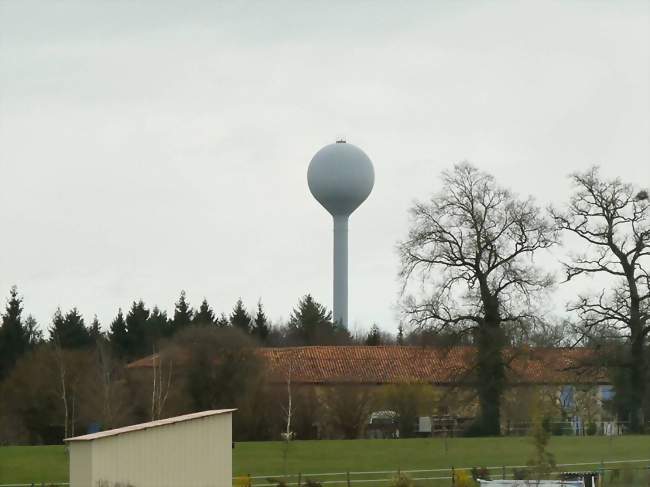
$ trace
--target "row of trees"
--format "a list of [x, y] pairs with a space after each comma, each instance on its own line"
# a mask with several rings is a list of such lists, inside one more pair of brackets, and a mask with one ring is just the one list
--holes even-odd
[[239, 298], [228, 317], [222, 312], [218, 317], [205, 298], [196, 310], [191, 307], [183, 290], [175, 304], [173, 316], [169, 317], [156, 306], [149, 309], [142, 300], [134, 301], [126, 314], [120, 309], [107, 330], [103, 331], [96, 315], [89, 326], [76, 307], [64, 313], [61, 309], [57, 309], [48, 328], [47, 339], [43, 334], [35, 319], [31, 315], [23, 318], [22, 298], [14, 286], [10, 292], [0, 328], [0, 380], [8, 374], [19, 357], [42, 342], [48, 342], [61, 349], [78, 349], [91, 348], [99, 341], [106, 342], [116, 357], [128, 361], [149, 354], [160, 346], [161, 342], [192, 326], [236, 329], [253, 338], [257, 343], [275, 346], [325, 344], [340, 344], [358, 342], [366, 342], [377, 345], [390, 339], [375, 326], [368, 335], [354, 339], [346, 330], [335, 325], [330, 311], [308, 294], [302, 297], [284, 325], [273, 326], [267, 317], [261, 301], [257, 303], [255, 313], [250, 313]]
[[251, 335], [236, 327], [190, 325], [169, 339], [161, 342], [157, 359], [150, 368], [127, 369], [107, 340], [99, 340], [92, 347], [61, 348], [52, 342], [40, 343], [24, 354], [0, 386], [0, 443], [59, 443], [62, 438], [99, 428], [104, 429], [207, 409], [237, 407], [233, 434], [237, 440], [276, 440], [287, 426], [287, 401], [292, 400], [291, 430], [298, 438], [335, 437], [356, 438], [362, 433], [371, 411], [377, 408], [400, 411], [403, 434], [412, 435], [418, 414], [431, 414], [436, 403], [429, 386], [406, 386], [402, 389], [388, 388], [380, 393], [364, 387], [333, 387], [320, 390], [295, 386], [289, 389], [268, 379], [267, 368], [255, 351], [257, 344]]
[[[100, 428], [104, 429], [207, 409], [237, 407], [233, 432], [236, 440], [258, 440], [279, 439], [282, 432], [301, 439], [326, 438], [358, 438], [366, 428], [374, 428], [374, 436], [392, 436], [398, 429], [400, 437], [416, 436], [419, 416], [440, 416], [451, 411], [460, 416], [471, 417], [476, 409], [471, 392], [466, 389], [448, 390], [432, 388], [430, 384], [403, 383], [380, 387], [369, 385], [306, 386], [292, 383], [290, 369], [285, 377], [270, 376], [268, 366], [254, 350], [257, 345], [251, 336], [233, 327], [190, 326], [163, 343], [151, 367], [125, 368], [106, 341], [99, 341], [91, 348], [61, 349], [52, 343], [42, 343], [21, 357], [12, 371], [0, 387], [0, 443], [59, 443], [62, 438]], [[568, 414], [580, 415], [588, 423], [595, 422], [600, 413], [592, 388], [576, 389], [571, 407], [561, 403], [557, 387], [547, 386], [543, 388], [513, 388], [504, 398], [505, 417], [514, 422], [529, 421], [534, 408], [542, 408], [545, 418], [559, 419]], [[460, 425], [443, 421], [435, 427], [457, 435]], [[379, 424], [369, 422], [373, 411], [390, 412], [388, 416], [377, 416]]]
[[584, 275], [604, 276], [602, 290], [594, 295], [580, 295], [566, 306], [572, 317], [571, 331], [576, 343], [598, 343], [606, 349], [624, 349], [624, 353], [608, 354], [609, 365], [616, 368], [623, 416], [629, 418], [632, 431], [641, 431], [649, 408], [648, 337], [650, 333], [650, 212], [647, 192], [617, 179], [605, 180], [596, 168], [570, 177], [575, 188], [566, 205], [544, 211], [531, 198], [523, 199], [498, 184], [492, 176], [464, 163], [442, 174], [443, 189], [426, 202], [417, 203], [411, 210], [412, 223], [408, 238], [400, 244], [401, 274], [404, 284], [404, 312], [413, 327], [468, 340], [477, 346], [476, 385], [480, 406], [480, 419], [475, 425], [476, 434], [499, 435], [501, 408], [507, 365], [503, 352], [510, 336], [521, 334], [534, 334], [536, 329], [549, 328], [538, 306], [555, 281], [555, 276], [539, 263], [544, 257], [542, 252], [560, 244], [564, 235], [570, 250], [563, 263], [565, 282]]

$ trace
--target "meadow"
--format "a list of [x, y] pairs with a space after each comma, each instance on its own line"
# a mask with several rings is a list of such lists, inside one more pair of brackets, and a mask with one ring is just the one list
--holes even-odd
[[[510, 437], [506, 438], [439, 438], [384, 440], [341, 440], [295, 441], [288, 444], [281, 442], [250, 442], [236, 443], [233, 453], [233, 472], [236, 476], [249, 474], [257, 478], [254, 483], [263, 483], [265, 478], [279, 478], [286, 474], [321, 474], [314, 477], [320, 480], [339, 480], [343, 477], [321, 475], [326, 473], [440, 469], [480, 466], [525, 465], [532, 452], [532, 443], [528, 437]], [[646, 460], [635, 466], [650, 466], [650, 436], [596, 437], [561, 437], [552, 437], [550, 448], [559, 464], [630, 460]], [[0, 447], [0, 484], [67, 481], [68, 458], [64, 446], [35, 446], [31, 447]], [[597, 469], [596, 464], [592, 466], [576, 466], [561, 468], [565, 470]], [[435, 475], [448, 475], [447, 471]]]

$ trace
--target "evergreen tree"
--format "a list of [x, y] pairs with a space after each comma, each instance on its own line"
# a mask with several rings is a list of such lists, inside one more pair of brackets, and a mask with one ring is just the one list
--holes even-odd
[[373, 346], [377, 346], [382, 344], [381, 333], [379, 328], [377, 324], [373, 324], [365, 340], [365, 345]]
[[144, 302], [141, 300], [137, 302], [133, 302], [126, 319], [126, 329], [127, 335], [128, 351], [127, 355], [131, 358], [138, 357], [148, 352], [147, 334], [148, 322], [150, 312], [145, 306]]
[[298, 306], [291, 313], [288, 325], [289, 332], [295, 339], [301, 343], [309, 345], [327, 343], [331, 343], [337, 333], [337, 328], [332, 321], [332, 314], [322, 305], [313, 299], [312, 295], [308, 294], [299, 300]]
[[230, 326], [230, 323], [228, 319], [224, 313], [221, 313], [220, 317], [218, 318], [217, 319], [215, 323], [217, 327], [222, 328], [226, 328]]
[[92, 342], [95, 343], [100, 339], [103, 337], [103, 332], [101, 330], [101, 326], [97, 317], [97, 315], [94, 315], [94, 318], [89, 329], [89, 334]]
[[110, 342], [116, 354], [123, 357], [128, 353], [129, 347], [129, 343], [126, 324], [123, 314], [122, 309], [120, 308], [116, 317], [110, 325], [109, 334]]
[[27, 338], [28, 346], [31, 348], [43, 342], [43, 333], [39, 328], [36, 320], [31, 314], [27, 316], [25, 322], [24, 327]]
[[182, 329], [187, 327], [192, 323], [193, 311], [186, 299], [186, 294], [183, 289], [180, 294], [179, 300], [175, 304], [175, 308], [173, 320], [172, 324], [173, 328], [173, 333], [175, 333]]
[[404, 345], [404, 334], [403, 325], [400, 323], [398, 327], [397, 342], [398, 345]]
[[230, 316], [230, 324], [234, 327], [239, 329], [246, 333], [250, 333], [251, 329], [251, 325], [252, 319], [244, 307], [240, 297], [237, 301], [232, 313]]
[[193, 323], [197, 325], [215, 325], [215, 317], [214, 313], [212, 309], [209, 305], [206, 298], [204, 298], [198, 310], [193, 318]]
[[21, 319], [22, 307], [22, 299], [18, 294], [17, 287], [13, 286], [10, 290], [10, 297], [5, 308], [5, 312], [2, 316], [2, 324], [0, 327], [0, 379], [4, 377], [14, 365], [19, 357], [29, 348], [29, 338], [24, 327]]
[[148, 341], [150, 346], [152, 346], [158, 342], [161, 338], [170, 336], [172, 331], [170, 320], [169, 320], [165, 311], [162, 311], [155, 305], [149, 316], [147, 325], [148, 333]]
[[59, 307], [53, 317], [52, 326], [49, 330], [50, 336], [50, 340], [62, 348], [81, 348], [91, 344], [91, 339], [89, 331], [85, 326], [84, 319], [75, 306], [67, 313], [63, 315]]
[[270, 329], [267, 318], [264, 312], [262, 304], [260, 299], [257, 306], [257, 312], [253, 324], [252, 334], [259, 339], [260, 342], [264, 343], [269, 335]]

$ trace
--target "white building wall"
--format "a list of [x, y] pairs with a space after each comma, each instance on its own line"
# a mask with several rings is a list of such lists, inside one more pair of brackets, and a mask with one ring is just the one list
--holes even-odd
[[74, 442], [69, 444], [69, 467], [70, 477], [69, 481], [71, 486], [93, 486], [92, 475], [92, 442]]
[[[220, 414], [176, 423], [77, 443], [85, 443], [91, 446], [92, 452], [90, 462], [92, 473], [92, 483], [72, 482], [73, 467], [71, 462], [71, 487], [113, 487], [119, 483], [123, 487], [130, 485], [134, 487], [230, 487], [232, 482], [232, 414]], [[83, 461], [76, 461], [75, 469]]]

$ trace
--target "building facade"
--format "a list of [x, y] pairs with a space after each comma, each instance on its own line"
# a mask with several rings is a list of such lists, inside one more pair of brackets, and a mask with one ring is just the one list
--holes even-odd
[[70, 487], [206, 487], [221, 487], [231, 485], [232, 471], [232, 409], [205, 411], [66, 439], [70, 453]]

